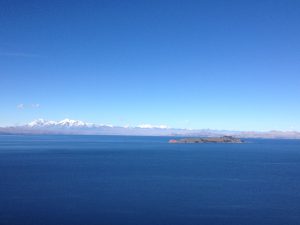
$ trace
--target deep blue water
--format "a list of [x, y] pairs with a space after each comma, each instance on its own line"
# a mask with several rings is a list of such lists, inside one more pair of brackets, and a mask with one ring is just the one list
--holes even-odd
[[250, 140], [245, 144], [167, 144], [168, 138], [162, 137], [83, 136], [4, 136], [0, 137], [0, 225], [92, 225], [96, 224], [111, 225], [127, 224], [134, 225], [219, 225], [223, 224], [234, 225], [269, 225], [293, 225], [300, 224], [300, 140]]

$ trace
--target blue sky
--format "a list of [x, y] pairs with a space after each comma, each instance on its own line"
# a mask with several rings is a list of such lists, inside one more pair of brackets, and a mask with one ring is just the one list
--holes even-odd
[[95, 123], [105, 123], [117, 125], [164, 124], [173, 127], [248, 130], [300, 130], [300, 1], [295, 0], [225, 1], [167, 1], [88, 1], [0, 1], [0, 126], [24, 123], [37, 118], [59, 120], [67, 117]]

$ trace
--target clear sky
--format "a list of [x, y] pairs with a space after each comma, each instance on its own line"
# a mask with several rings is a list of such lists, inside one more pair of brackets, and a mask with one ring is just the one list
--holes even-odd
[[128, 0], [82, 1], [0, 0], [0, 126], [25, 123], [38, 118], [57, 120], [65, 118], [77, 119], [89, 122], [119, 125], [164, 124], [173, 127], [248, 130], [300, 130], [300, 1], [296, 0], [226, 0], [188, 1], [164, 0], [134, 1]]

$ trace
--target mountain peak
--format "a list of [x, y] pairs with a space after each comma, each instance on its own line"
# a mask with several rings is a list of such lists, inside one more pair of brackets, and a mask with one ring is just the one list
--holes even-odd
[[42, 119], [38, 119], [31, 122], [26, 125], [29, 127], [48, 127], [52, 126], [69, 127], [81, 127], [91, 125], [89, 124], [79, 120], [72, 120], [67, 118], [60, 121], [54, 121]]
[[84, 122], [79, 120], [74, 120], [66, 118], [67, 119], [62, 120], [58, 122], [58, 125], [67, 126], [85, 126], [88, 124]]

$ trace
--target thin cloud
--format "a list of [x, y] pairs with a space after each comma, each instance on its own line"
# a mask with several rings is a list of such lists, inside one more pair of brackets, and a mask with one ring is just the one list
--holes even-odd
[[20, 109], [25, 109], [32, 108], [33, 109], [40, 108], [40, 104], [37, 103], [33, 104], [27, 104], [21, 103], [17, 105], [17, 108]]
[[31, 104], [31, 107], [34, 108], [39, 108], [40, 106], [40, 104], [36, 103], [38, 104]]
[[17, 107], [19, 109], [24, 109], [25, 107], [26, 106], [22, 103], [20, 104], [18, 104]]

